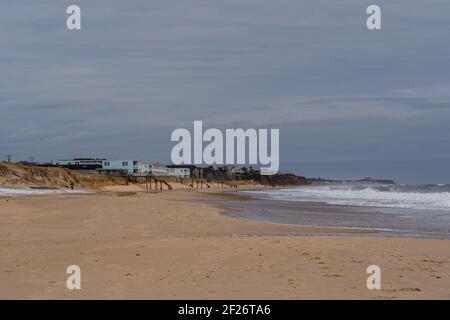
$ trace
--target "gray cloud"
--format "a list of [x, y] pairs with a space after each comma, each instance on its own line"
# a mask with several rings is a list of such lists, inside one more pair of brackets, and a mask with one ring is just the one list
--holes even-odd
[[0, 150], [22, 159], [32, 155], [43, 161], [63, 157], [81, 155], [168, 160], [170, 152], [170, 132], [177, 127], [191, 127], [193, 120], [203, 120], [209, 127], [277, 127], [281, 129], [282, 149], [281, 168], [310, 176], [357, 177], [363, 175], [390, 176], [406, 182], [450, 182], [450, 175], [447, 164], [450, 159], [448, 123], [450, 119], [450, 46], [446, 40], [450, 34], [450, 4], [447, 0], [378, 1], [382, 8], [383, 30], [370, 33], [365, 27], [367, 1], [349, 0], [338, 1], [250, 0], [210, 1], [194, 0], [156, 1], [80, 0], [76, 2], [82, 7], [82, 30], [74, 33], [65, 29], [65, 8], [73, 1], [17, 1], [0, 4]]

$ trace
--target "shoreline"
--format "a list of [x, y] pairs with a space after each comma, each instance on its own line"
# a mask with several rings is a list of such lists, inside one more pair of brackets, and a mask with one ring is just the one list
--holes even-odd
[[[281, 226], [290, 227], [298, 229], [298, 232], [294, 233], [286, 234], [286, 236], [308, 236], [306, 235], [318, 236], [323, 234], [331, 236], [333, 235], [352, 236], [361, 236], [369, 234], [372, 235], [384, 230], [373, 228], [347, 227], [349, 226], [337, 227], [329, 226], [311, 225], [293, 224], [269, 221], [263, 221], [251, 218], [247, 218], [238, 214], [243, 209], [233, 205], [236, 202], [246, 202], [252, 200], [260, 200], [252, 195], [245, 195], [237, 194], [237, 191], [230, 191], [211, 193], [204, 193], [209, 197], [213, 197], [213, 199], [205, 199], [199, 200], [214, 206], [220, 209], [222, 214], [226, 216], [245, 221], [276, 226]], [[303, 233], [302, 234], [301, 230], [308, 230]], [[225, 199], [226, 203], [221, 202]]]
[[[371, 236], [317, 236], [317, 228], [269, 224], [243, 220], [224, 214], [222, 208], [206, 203], [217, 190], [179, 190], [145, 193], [116, 190], [93, 194], [67, 194], [11, 197], [0, 197], [0, 257], [0, 298], [5, 299], [293, 299], [450, 299], [450, 241], [444, 240], [375, 237]], [[67, 265], [78, 264], [82, 271], [82, 290], [69, 291], [65, 287]], [[368, 290], [366, 268], [374, 263], [382, 269], [382, 290]], [[278, 235], [300, 231], [314, 233], [306, 236]]]
[[[323, 231], [329, 230], [328, 235], [341, 235], [346, 232], [334, 232], [338, 230], [347, 230], [349, 236], [370, 234], [385, 237], [398, 237], [422, 239], [435, 239], [450, 240], [450, 234], [444, 225], [430, 225], [426, 227], [419, 223], [422, 221], [410, 213], [413, 209], [332, 204], [315, 201], [294, 201], [260, 198], [252, 194], [241, 194], [237, 192], [219, 194], [210, 203], [226, 208], [226, 214], [241, 219], [278, 225], [285, 225], [315, 228]], [[403, 216], [408, 216], [404, 220]]]

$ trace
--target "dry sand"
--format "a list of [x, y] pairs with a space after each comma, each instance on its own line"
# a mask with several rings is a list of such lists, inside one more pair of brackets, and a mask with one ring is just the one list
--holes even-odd
[[[384, 238], [370, 235], [358, 236], [358, 230], [331, 230], [335, 232], [354, 232], [356, 236], [267, 236], [267, 234], [289, 232], [323, 232], [327, 230], [308, 227], [274, 225], [242, 220], [222, 214], [224, 210], [196, 201], [207, 198], [208, 191], [178, 190], [155, 193], [140, 193], [133, 189], [128, 192], [111, 192], [96, 194], [32, 196], [24, 197], [0, 197], [0, 299], [104, 299], [108, 298], [129, 299], [317, 299], [450, 299], [450, 241], [438, 240]], [[372, 264], [380, 265], [382, 272], [382, 290], [367, 290], [366, 285], [366, 268]], [[66, 267], [73, 264], [81, 266], [82, 290], [66, 290]]]

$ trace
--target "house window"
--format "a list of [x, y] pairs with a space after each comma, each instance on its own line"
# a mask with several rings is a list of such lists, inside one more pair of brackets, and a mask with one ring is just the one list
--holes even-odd
[[122, 166], [126, 167], [127, 165], [128, 167], [128, 162], [127, 161], [123, 161], [122, 164]]

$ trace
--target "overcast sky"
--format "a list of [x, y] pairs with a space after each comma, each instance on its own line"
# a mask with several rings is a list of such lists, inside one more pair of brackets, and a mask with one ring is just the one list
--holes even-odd
[[[281, 169], [310, 177], [357, 178], [368, 176], [394, 179], [407, 183], [450, 183], [450, 0], [400, 0], [394, 1], [324, 0], [80, 0], [74, 1], [48, 0], [32, 1], [18, 0], [0, 2], [0, 156], [15, 154], [15, 160], [25, 160], [33, 155], [39, 162], [81, 156], [168, 161], [173, 143], [169, 142], [172, 130], [182, 127], [192, 130], [193, 120], [203, 120], [205, 127], [230, 128], [280, 128]], [[366, 27], [366, 9], [369, 4], [379, 4], [382, 9], [382, 31], [369, 31]], [[66, 30], [66, 9], [69, 4], [79, 4], [82, 10], [82, 31]]]

